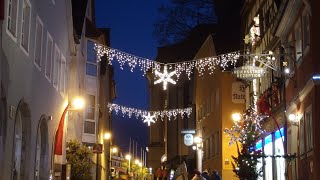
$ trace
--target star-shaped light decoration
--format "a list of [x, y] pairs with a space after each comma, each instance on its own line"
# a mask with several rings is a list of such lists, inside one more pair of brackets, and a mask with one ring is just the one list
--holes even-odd
[[143, 123], [147, 123], [149, 127], [150, 125], [151, 122], [154, 123], [156, 122], [152, 119], [155, 118], [155, 115], [151, 115], [149, 111], [148, 114], [149, 115], [143, 115], [144, 121], [143, 119]]
[[175, 71], [168, 73], [167, 68], [167, 66], [164, 66], [164, 70], [163, 73], [160, 72], [156, 70], [155, 73], [155, 75], [159, 77], [160, 78], [153, 83], [156, 84], [163, 82], [163, 89], [166, 90], [167, 88], [168, 81], [169, 82], [173, 84], [176, 84], [176, 82], [170, 77], [176, 74], [176, 71]]

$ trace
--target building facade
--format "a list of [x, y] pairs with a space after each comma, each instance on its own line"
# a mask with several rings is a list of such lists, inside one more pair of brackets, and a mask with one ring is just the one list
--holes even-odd
[[[76, 139], [83, 144], [91, 146], [99, 142], [98, 135], [110, 130], [110, 115], [104, 108], [113, 95], [112, 70], [105, 65], [98, 63], [93, 43], [109, 44], [109, 34], [107, 29], [97, 29], [94, 22], [94, 1], [71, 1], [65, 2], [52, 0], [48, 1], [10, 0], [1, 1], [0, 61], [1, 74], [0, 139], [0, 158], [2, 162], [0, 166], [1, 179], [65, 179], [68, 174], [66, 166], [66, 142], [72, 139]], [[106, 176], [106, 169], [109, 164], [106, 156], [102, 156], [98, 167], [105, 170], [103, 176], [99, 170], [92, 169], [93, 175], [97, 179]], [[86, 106], [84, 110], [75, 111], [71, 105], [71, 101], [77, 97], [85, 98]], [[58, 133], [62, 134], [60, 154], [56, 149]], [[99, 98], [100, 94], [103, 98]]]
[[[194, 108], [190, 118], [182, 118], [178, 116], [175, 120], [170, 121], [164, 117], [164, 121], [157, 121], [154, 125], [150, 127], [149, 134], [149, 141], [148, 165], [152, 167], [155, 170], [162, 165], [168, 168], [176, 169], [181, 163], [185, 162], [189, 171], [193, 171], [195, 168], [195, 153], [192, 148], [185, 145], [183, 141], [183, 135], [180, 131], [191, 129], [195, 130], [195, 115]], [[160, 85], [153, 85], [155, 77], [149, 75], [148, 77], [151, 101], [150, 106], [151, 110], [184, 108], [189, 107], [194, 107], [193, 102], [193, 98], [194, 94], [193, 90], [193, 79], [189, 80], [185, 75], [181, 75], [176, 85], [171, 85], [171, 83], [165, 92]], [[177, 62], [188, 59], [193, 59], [198, 50], [208, 35], [212, 33], [215, 29], [214, 25], [206, 24], [195, 27], [186, 39], [180, 43], [158, 48], [158, 53], [156, 60], [164, 63], [173, 62]]]
[[[317, 146], [319, 141], [316, 130], [318, 126], [319, 112], [317, 111], [319, 98], [318, 85], [319, 64], [317, 59], [319, 56], [316, 52], [320, 44], [313, 39], [318, 37], [317, 30], [319, 30], [319, 23], [315, 20], [317, 12], [314, 7], [320, 3], [306, 0], [300, 1], [245, 1], [242, 11], [242, 28], [243, 38], [247, 34], [249, 39], [248, 44], [243, 47], [253, 53], [265, 53], [269, 51], [274, 51], [276, 58], [271, 65], [256, 62], [256, 66], [265, 67], [266, 71], [264, 76], [251, 82], [247, 89], [247, 107], [256, 103], [257, 108], [260, 113], [268, 114], [269, 118], [264, 121], [263, 125], [267, 133], [257, 144], [256, 148], [262, 150], [265, 154], [272, 155], [295, 154], [297, 155], [295, 159], [291, 161], [285, 158], [279, 159], [275, 159], [267, 158], [263, 159], [265, 165], [260, 164], [263, 169], [263, 175], [260, 179], [317, 179], [319, 175], [315, 168], [319, 167], [319, 159], [315, 154], [320, 151]], [[261, 107], [260, 102], [267, 102], [268, 108]], [[279, 142], [279, 138], [284, 140]]]
[[[242, 112], [245, 107], [244, 89], [245, 85], [234, 77], [230, 71], [226, 71], [222, 72], [218, 67], [212, 74], [205, 72], [201, 77], [197, 72], [195, 75], [195, 82], [194, 91], [196, 95], [194, 98], [194, 102], [196, 109], [196, 135], [202, 138], [202, 145], [200, 149], [198, 149], [197, 164], [197, 169], [201, 171], [207, 170], [208, 172], [212, 172], [213, 170], [217, 170], [223, 179], [235, 179], [234, 173], [232, 171], [232, 156], [236, 156], [237, 154], [236, 146], [230, 146], [227, 134], [223, 133], [226, 128], [230, 129], [233, 125], [232, 114]], [[197, 59], [216, 56], [214, 41], [211, 35], [209, 36], [200, 49], [195, 57]]]
[[[17, 1], [6, 1], [2, 1], [1, 12], [4, 12], [1, 21], [1, 117], [1, 146], [1, 168], [1, 179], [39, 179], [48, 178], [53, 167], [53, 158], [52, 153], [55, 131], [57, 128], [62, 113], [65, 108], [69, 98], [68, 89], [68, 65], [71, 60], [70, 58], [72, 42], [72, 23], [71, 15], [67, 13], [71, 11], [71, 2], [67, 3], [59, 1]], [[61, 12], [54, 16], [55, 12]]]

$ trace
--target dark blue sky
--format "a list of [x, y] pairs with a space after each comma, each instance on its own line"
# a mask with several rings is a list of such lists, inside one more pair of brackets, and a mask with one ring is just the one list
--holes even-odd
[[[111, 47], [138, 56], [146, 58], [153, 59], [156, 57], [156, 52], [157, 44], [152, 35], [153, 25], [157, 17], [157, 9], [162, 2], [167, 2], [167, 0], [96, 0], [96, 22], [98, 27], [111, 28]], [[140, 109], [148, 109], [149, 105], [149, 98], [146, 78], [138, 68], [132, 73], [126, 66], [122, 71], [115, 61], [114, 65], [116, 85], [117, 95], [117, 99], [113, 102], [123, 105]], [[147, 125], [142, 123], [141, 119], [139, 119], [122, 117], [122, 115], [113, 115], [113, 131], [116, 143], [121, 147], [123, 151], [127, 151], [130, 136], [141, 144], [145, 146], [147, 145]]]

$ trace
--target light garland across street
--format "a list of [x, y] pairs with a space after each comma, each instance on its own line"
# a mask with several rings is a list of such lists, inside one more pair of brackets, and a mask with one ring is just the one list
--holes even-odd
[[187, 108], [173, 109], [164, 110], [160, 111], [150, 111], [133, 108], [127, 107], [112, 103], [108, 103], [108, 107], [109, 111], [110, 112], [114, 111], [117, 115], [120, 112], [123, 116], [127, 115], [130, 119], [133, 115], [137, 118], [142, 117], [144, 123], [148, 123], [149, 126], [151, 122], [154, 123], [159, 119], [163, 120], [164, 117], [167, 117], [169, 121], [170, 120], [174, 119], [174, 120], [180, 115], [181, 119], [185, 117], [189, 118], [192, 112], [192, 108], [191, 107]]
[[171, 63], [164, 63], [140, 57], [127, 53], [121, 51], [104, 45], [96, 44], [95, 48], [97, 52], [98, 61], [100, 61], [102, 56], [106, 55], [108, 62], [111, 66], [113, 60], [117, 60], [120, 65], [120, 67], [122, 70], [124, 65], [128, 65], [132, 72], [138, 66], [143, 73], [146, 74], [146, 72], [150, 70], [154, 73], [157, 71], [160, 72], [162, 66], [166, 65], [170, 71], [175, 71], [178, 80], [183, 71], [187, 75], [190, 80], [191, 75], [196, 68], [200, 76], [204, 73], [205, 70], [209, 70], [211, 75], [215, 69], [220, 66], [224, 70], [230, 65], [235, 65], [237, 61], [240, 57], [240, 51], [233, 52], [216, 56], [186, 61]]

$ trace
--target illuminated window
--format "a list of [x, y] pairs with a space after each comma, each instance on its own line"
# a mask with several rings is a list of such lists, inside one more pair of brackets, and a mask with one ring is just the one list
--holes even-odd
[[[265, 170], [264, 174], [265, 180], [273, 180], [272, 159], [271, 157], [267, 157], [266, 159], [265, 157], [265, 166], [264, 170]], [[273, 150], [272, 135], [270, 134], [269, 136], [265, 137], [264, 142], [265, 146], [264, 144], [264, 151], [265, 155], [273, 155]]]

